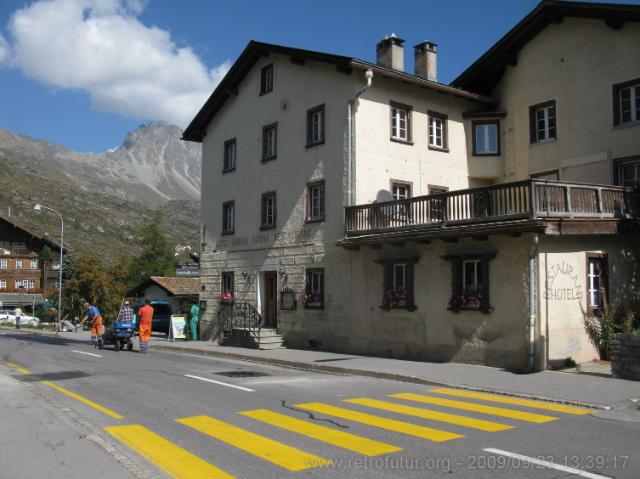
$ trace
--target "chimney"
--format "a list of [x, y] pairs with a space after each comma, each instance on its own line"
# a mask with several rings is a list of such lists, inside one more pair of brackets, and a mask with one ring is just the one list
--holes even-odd
[[377, 44], [376, 52], [378, 65], [400, 71], [404, 71], [404, 49], [403, 45], [404, 41], [392, 33], [391, 36], [385, 36], [383, 40]]
[[429, 41], [426, 41], [414, 46], [415, 71], [415, 75], [425, 78], [431, 81], [437, 81], [437, 44]]

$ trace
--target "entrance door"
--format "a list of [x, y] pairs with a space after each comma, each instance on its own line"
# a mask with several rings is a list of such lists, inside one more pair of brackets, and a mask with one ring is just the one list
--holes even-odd
[[266, 306], [265, 310], [264, 327], [269, 328], [277, 328], [277, 272], [273, 271], [267, 271], [264, 276], [265, 280], [265, 300]]

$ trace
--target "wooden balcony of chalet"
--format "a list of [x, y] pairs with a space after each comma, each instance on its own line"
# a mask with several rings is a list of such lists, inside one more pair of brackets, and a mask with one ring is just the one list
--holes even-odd
[[490, 234], [504, 234], [519, 235], [525, 232], [536, 232], [548, 234], [614, 234], [622, 231], [621, 224], [625, 219], [638, 218], [637, 195], [629, 188], [606, 185], [585, 184], [533, 179], [485, 187], [460, 190], [393, 201], [345, 207], [345, 238], [337, 244], [348, 248], [366, 244], [375, 245], [383, 242], [418, 241], [427, 242], [431, 239], [451, 239], [467, 236], [485, 237]]

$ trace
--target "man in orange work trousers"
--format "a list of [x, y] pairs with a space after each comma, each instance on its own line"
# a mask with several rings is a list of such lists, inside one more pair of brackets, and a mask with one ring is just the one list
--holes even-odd
[[86, 302], [85, 307], [86, 311], [84, 317], [82, 318], [81, 325], [88, 319], [91, 320], [91, 344], [95, 344], [102, 335], [102, 328], [103, 320], [101, 315], [99, 311], [96, 306], [92, 306], [90, 303]]
[[147, 352], [151, 336], [152, 328], [153, 308], [150, 304], [150, 298], [145, 298], [143, 306], [139, 308], [137, 315], [138, 317], [140, 344], [140, 352], [145, 353]]

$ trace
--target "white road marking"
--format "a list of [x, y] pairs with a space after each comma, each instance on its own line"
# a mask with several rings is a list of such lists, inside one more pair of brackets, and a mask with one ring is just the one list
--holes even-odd
[[81, 351], [73, 350], [71, 352], [77, 353], [79, 354], [83, 354], [96, 357], [102, 357], [101, 355], [85, 352]]
[[218, 381], [210, 379], [192, 375], [183, 375], [186, 377], [196, 379], [203, 381], [212, 383], [237, 389], [249, 392], [254, 392], [254, 390], [252, 389], [247, 388], [231, 384]]
[[610, 477], [591, 473], [586, 471], [565, 466], [551, 462], [506, 451], [492, 448], [485, 448], [484, 451], [494, 454], [501, 455], [542, 466], [587, 478], [594, 479], [611, 479]]

